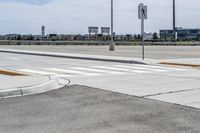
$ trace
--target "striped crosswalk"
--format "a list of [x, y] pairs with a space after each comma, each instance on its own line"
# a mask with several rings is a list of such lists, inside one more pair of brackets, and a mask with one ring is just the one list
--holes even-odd
[[83, 66], [79, 66], [63, 68], [47, 68], [29, 69], [18, 69], [18, 71], [19, 71], [31, 74], [48, 75], [54, 75], [60, 77], [67, 77], [86, 76], [91, 76], [110, 75], [116, 75], [135, 74], [161, 73], [163, 73], [173, 71], [181, 71], [185, 69], [177, 68], [173, 68], [160, 66], [146, 65], [130, 64], [126, 64], [128, 65], [120, 65], [96, 66], [86, 66], [88, 67]]

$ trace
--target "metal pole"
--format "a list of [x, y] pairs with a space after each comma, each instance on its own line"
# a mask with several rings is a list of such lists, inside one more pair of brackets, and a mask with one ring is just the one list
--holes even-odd
[[175, 0], [173, 0], [173, 36], [174, 42], [176, 39], [176, 15], [175, 4]]
[[111, 0], [111, 38], [110, 47], [110, 51], [114, 51], [115, 50], [115, 46], [113, 36], [113, 0]]
[[141, 19], [141, 35], [142, 49], [142, 58], [144, 61], [144, 53], [145, 55], [144, 50], [144, 19]]

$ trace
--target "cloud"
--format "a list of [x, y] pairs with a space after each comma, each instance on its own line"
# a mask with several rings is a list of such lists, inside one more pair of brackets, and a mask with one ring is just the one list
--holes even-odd
[[[40, 29], [41, 25], [45, 25], [48, 33], [61, 33], [65, 34], [70, 33], [87, 33], [87, 27], [90, 26], [110, 26], [110, 0], [5, 0], [0, 0], [0, 34], [14, 33], [29, 34], [40, 34]], [[118, 34], [133, 33], [140, 33], [140, 22], [138, 19], [137, 12], [138, 4], [142, 2], [148, 5], [148, 20], [145, 21], [145, 31], [150, 32], [159, 31], [159, 29], [168, 29], [172, 28], [172, 0], [114, 0], [114, 31]], [[186, 0], [176, 0], [177, 4], [177, 27], [195, 28], [199, 28], [200, 18], [199, 19], [200, 13], [199, 9], [200, 1], [198, 0], [194, 0], [190, 1]]]
[[18, 3], [24, 3], [36, 5], [43, 5], [51, 2], [53, 0], [0, 0], [0, 2], [8, 2], [6, 3], [10, 2], [9, 3], [13, 2]]

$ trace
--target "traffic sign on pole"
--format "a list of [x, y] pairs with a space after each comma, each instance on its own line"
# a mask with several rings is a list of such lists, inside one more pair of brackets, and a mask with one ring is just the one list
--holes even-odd
[[144, 61], [144, 20], [147, 19], [147, 6], [142, 3], [140, 3], [138, 7], [138, 18], [141, 19], [141, 36], [142, 50], [142, 58]]

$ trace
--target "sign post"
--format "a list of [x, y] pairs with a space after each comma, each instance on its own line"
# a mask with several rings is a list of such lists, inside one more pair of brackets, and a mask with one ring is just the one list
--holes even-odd
[[114, 33], [113, 27], [114, 29], [114, 23], [113, 25], [114, 21], [113, 23], [114, 19], [113, 21], [114, 17], [113, 15], [114, 15], [113, 11], [114, 13], [113, 8], [113, 0], [111, 0], [111, 41], [109, 45], [109, 50], [111, 51], [115, 51], [115, 47], [114, 38], [113, 32]]
[[140, 3], [138, 7], [138, 18], [141, 19], [141, 37], [142, 51], [142, 58], [144, 61], [144, 53], [145, 55], [144, 50], [144, 20], [147, 19], [147, 6], [146, 6], [142, 3]]

